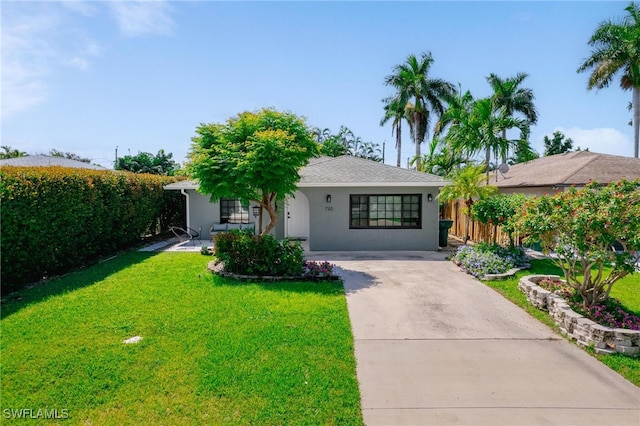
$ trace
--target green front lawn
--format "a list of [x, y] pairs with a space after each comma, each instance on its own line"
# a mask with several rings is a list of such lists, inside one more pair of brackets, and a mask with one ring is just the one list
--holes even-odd
[[[530, 314], [544, 323], [557, 330], [556, 326], [551, 317], [546, 311], [539, 310], [531, 305], [524, 294], [518, 288], [518, 282], [522, 276], [536, 274], [547, 274], [562, 275], [562, 271], [549, 260], [531, 260], [531, 269], [518, 272], [515, 277], [499, 281], [485, 281], [486, 284], [525, 310]], [[611, 296], [617, 298], [628, 309], [640, 316], [640, 272], [627, 276], [615, 283], [612, 289]], [[602, 355], [592, 354], [602, 362], [636, 385], [640, 387], [640, 359], [617, 354], [609, 355]]]
[[[73, 424], [362, 424], [352, 338], [343, 287], [340, 283], [236, 283], [215, 277], [204, 268], [209, 259], [196, 253], [173, 253], [151, 254], [132, 252], [8, 298], [2, 305], [1, 374], [2, 409], [66, 409]], [[139, 343], [124, 345], [122, 341], [136, 335], [144, 337]]]

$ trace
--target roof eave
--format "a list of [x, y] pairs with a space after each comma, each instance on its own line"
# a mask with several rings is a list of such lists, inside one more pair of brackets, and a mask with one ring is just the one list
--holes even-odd
[[296, 186], [300, 188], [329, 187], [434, 187], [438, 188], [443, 187], [450, 183], [446, 181], [439, 182], [341, 182], [319, 183], [300, 183]]

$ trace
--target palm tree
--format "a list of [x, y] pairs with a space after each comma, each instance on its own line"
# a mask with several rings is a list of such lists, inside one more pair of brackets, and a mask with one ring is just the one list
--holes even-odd
[[[499, 158], [505, 159], [508, 155], [510, 147], [516, 147], [519, 140], [526, 139], [529, 133], [528, 121], [512, 117], [507, 115], [504, 109], [495, 110], [492, 98], [485, 98], [479, 100], [474, 103], [472, 115], [471, 119], [472, 127], [477, 130], [479, 148], [485, 148], [485, 161], [487, 184], [489, 180], [489, 171], [492, 152], [497, 163]], [[506, 138], [506, 129], [517, 128], [520, 130], [520, 139], [511, 140]]]
[[594, 88], [598, 89], [608, 87], [616, 75], [620, 75], [620, 85], [623, 90], [632, 90], [634, 141], [634, 157], [639, 158], [640, 121], [640, 7], [632, 1], [625, 9], [629, 14], [618, 23], [608, 20], [600, 24], [587, 43], [593, 48], [590, 57], [586, 59], [576, 72], [582, 72], [591, 71], [587, 87], [590, 90]]
[[465, 244], [469, 239], [470, 210], [474, 202], [474, 198], [484, 198], [497, 193], [497, 188], [493, 186], [484, 185], [483, 180], [483, 175], [484, 167], [481, 165], [471, 165], [458, 171], [454, 176], [450, 185], [445, 186], [439, 194], [440, 200], [446, 202], [458, 199], [463, 199], [467, 210], [465, 224]]
[[5, 152], [0, 152], [0, 159], [5, 159], [21, 157], [25, 156], [28, 154], [25, 152], [23, 152], [17, 149], [13, 149], [13, 148], [7, 145], [5, 145], [0, 147]]
[[[533, 103], [534, 97], [532, 90], [520, 87], [522, 83], [529, 75], [525, 73], [519, 73], [513, 77], [503, 79], [492, 73], [486, 78], [493, 90], [492, 100], [495, 111], [502, 110], [502, 113], [508, 117], [513, 117], [516, 112], [521, 113], [526, 119], [529, 125], [536, 124], [538, 116], [537, 112]], [[506, 135], [507, 129], [505, 128], [502, 132], [503, 139], [507, 139]], [[504, 162], [507, 156], [503, 157]]]
[[[449, 107], [435, 127], [438, 134], [448, 127], [447, 139], [455, 151], [463, 153], [469, 158], [483, 151], [485, 152], [486, 179], [488, 184], [492, 152], [495, 158], [505, 158], [508, 154], [509, 148], [518, 145], [519, 141], [528, 137], [529, 129], [527, 120], [507, 116], [502, 108], [495, 111], [493, 100], [489, 98], [485, 98], [474, 101], [470, 93], [466, 92], [465, 94], [450, 99]], [[520, 128], [520, 139], [506, 139], [504, 131], [511, 128]]]
[[397, 161], [396, 167], [401, 167], [401, 154], [402, 132], [402, 122], [405, 118], [406, 105], [402, 104], [398, 98], [394, 97], [390, 97], [383, 100], [385, 114], [379, 125], [382, 126], [390, 120], [393, 120], [392, 125], [392, 137], [395, 133], [396, 139]]
[[441, 79], [429, 77], [429, 72], [434, 60], [429, 52], [422, 54], [419, 60], [413, 53], [407, 57], [405, 63], [393, 67], [393, 73], [385, 78], [385, 84], [393, 87], [397, 90], [396, 99], [400, 106], [409, 104], [413, 100], [413, 106], [405, 112], [411, 114], [407, 116], [412, 128], [412, 138], [416, 146], [416, 158], [420, 159], [421, 155], [420, 147], [428, 132], [432, 111], [439, 115], [444, 112], [443, 99], [453, 93], [454, 85]]
[[[462, 165], [468, 163], [468, 160], [459, 152], [453, 149], [445, 139], [434, 137], [429, 146], [429, 152], [423, 155], [417, 170], [421, 172], [433, 174], [446, 177], [450, 176]], [[415, 157], [412, 164], [418, 163]]]
[[472, 113], [475, 101], [471, 93], [467, 90], [463, 95], [460, 88], [460, 93], [451, 95], [446, 99], [448, 107], [435, 125], [434, 134], [437, 136], [443, 134], [444, 130], [449, 129], [446, 138], [449, 145], [454, 146], [455, 149], [466, 155], [467, 163], [478, 149], [477, 140], [474, 130], [470, 128]]

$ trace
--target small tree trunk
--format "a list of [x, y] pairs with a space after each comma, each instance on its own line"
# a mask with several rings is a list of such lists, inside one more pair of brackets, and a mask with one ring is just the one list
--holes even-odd
[[[509, 149], [508, 147], [505, 156], [503, 156], [502, 161], [502, 163], [507, 163], [509, 153]], [[506, 135], [507, 131], [506, 129], [503, 129], [502, 134], [504, 140], [506, 141], [507, 139]], [[496, 172], [496, 176], [497, 178], [497, 174]], [[498, 166], [497, 164], [496, 167]], [[496, 160], [497, 162], [497, 159]]]
[[490, 157], [491, 151], [490, 153], [490, 148], [487, 146], [485, 154], [486, 174], [486, 183], [489, 184], [489, 175], [490, 161]]
[[633, 112], [633, 116], [634, 138], [634, 157], [639, 159], [639, 151], [640, 129], [640, 87], [633, 87], [633, 99], [632, 104]]
[[[419, 128], [419, 114], [416, 110], [414, 113], [414, 140], [416, 147], [416, 155], [415, 159], [416, 163], [416, 169], [420, 169], [421, 159], [421, 149], [420, 145], [422, 141], [419, 139], [420, 133]], [[416, 102], [416, 109], [417, 107], [418, 103]]]
[[277, 212], [275, 208], [272, 203], [275, 199], [275, 195], [273, 192], [272, 194], [268, 194], [263, 197], [264, 208], [269, 215], [270, 221], [264, 231], [260, 233], [261, 236], [269, 234], [275, 226], [277, 222]]
[[397, 158], [397, 167], [401, 167], [401, 121], [397, 124], [396, 131], [396, 138]]
[[467, 209], [467, 211], [465, 217], [465, 241], [464, 239], [465, 244], [467, 243], [470, 238], [469, 231], [470, 219], [471, 211], [471, 207], [473, 203], [473, 201], [471, 198], [466, 201], [465, 202]]

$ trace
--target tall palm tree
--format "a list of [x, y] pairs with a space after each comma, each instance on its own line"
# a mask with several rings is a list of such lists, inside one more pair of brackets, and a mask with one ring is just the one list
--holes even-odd
[[432, 112], [441, 115], [444, 111], [443, 99], [454, 92], [454, 85], [442, 79], [429, 77], [429, 72], [434, 60], [429, 52], [421, 54], [420, 60], [411, 53], [407, 58], [404, 64], [396, 65], [393, 69], [393, 73], [385, 78], [385, 84], [391, 86], [397, 90], [396, 97], [400, 105], [407, 105], [412, 101], [413, 106], [410, 110], [410, 115], [409, 119], [412, 125], [412, 138], [416, 146], [416, 156], [418, 163], [421, 156], [420, 147], [428, 132]]
[[379, 125], [382, 126], [392, 119], [392, 137], [395, 133], [396, 140], [397, 160], [396, 167], [401, 167], [401, 155], [402, 133], [402, 121], [406, 118], [405, 113], [406, 109], [406, 105], [401, 103], [400, 99], [396, 97], [388, 97], [383, 100], [385, 114]]
[[[523, 81], [528, 77], [528, 73], [519, 73], [513, 77], [502, 79], [492, 72], [487, 78], [488, 83], [490, 84], [494, 92], [491, 98], [493, 103], [493, 107], [497, 111], [501, 110], [503, 114], [508, 117], [512, 117], [517, 113], [521, 113], [528, 122], [529, 125], [536, 124], [538, 115], [533, 102], [534, 98], [533, 92], [531, 89], [520, 87]], [[503, 129], [502, 134], [503, 139], [507, 139], [506, 135], [507, 129]], [[506, 161], [508, 154], [504, 157], [502, 161]]]
[[610, 20], [605, 21], [599, 25], [587, 43], [593, 48], [590, 57], [586, 59], [576, 72], [582, 72], [591, 71], [587, 87], [590, 90], [594, 88], [598, 89], [608, 87], [616, 75], [620, 75], [620, 85], [623, 90], [632, 90], [633, 116], [632, 120], [634, 129], [634, 157], [639, 158], [640, 121], [640, 7], [632, 1], [625, 9], [629, 13], [617, 24]]
[[454, 176], [451, 184], [443, 188], [439, 195], [440, 200], [447, 202], [457, 199], [463, 199], [467, 210], [465, 224], [465, 244], [469, 239], [469, 221], [471, 207], [475, 198], [484, 198], [497, 193], [497, 187], [483, 184], [483, 171], [484, 167], [481, 165], [471, 165], [458, 171]]
[[[444, 128], [448, 128], [447, 138], [450, 142], [453, 149], [466, 154], [468, 159], [485, 150], [485, 157], [486, 179], [488, 184], [491, 155], [493, 153], [496, 158], [506, 158], [510, 147], [517, 146], [519, 140], [528, 138], [529, 128], [527, 120], [508, 116], [504, 113], [503, 109], [495, 110], [493, 100], [489, 98], [474, 100], [470, 93], [467, 92], [463, 95], [451, 98], [449, 106], [436, 126], [436, 132], [441, 133]], [[507, 139], [503, 130], [517, 127], [520, 131], [520, 139]]]
[[475, 101], [471, 93], [467, 90], [463, 95], [460, 89], [460, 94], [455, 94], [450, 96], [446, 99], [448, 107], [435, 125], [434, 132], [436, 136], [442, 135], [447, 128], [448, 130], [445, 140], [457, 150], [466, 156], [467, 162], [469, 162], [471, 156], [473, 156], [479, 148], [476, 136], [470, 126], [472, 113]]

